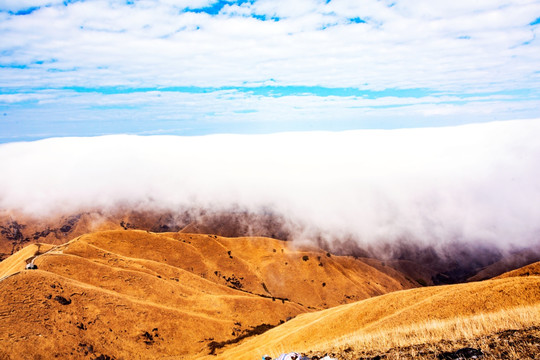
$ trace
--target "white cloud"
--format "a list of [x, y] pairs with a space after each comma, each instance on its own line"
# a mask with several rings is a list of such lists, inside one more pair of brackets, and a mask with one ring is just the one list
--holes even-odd
[[[106, 82], [121, 85], [154, 86], [184, 85], [203, 86], [232, 86], [274, 79], [277, 85], [317, 85], [333, 87], [362, 87], [371, 89], [420, 87], [438, 90], [469, 91], [477, 89], [490, 89], [538, 88], [537, 79], [530, 79], [537, 69], [539, 43], [533, 38], [537, 29], [528, 25], [540, 11], [540, 2], [466, 2], [438, 3], [422, 1], [415, 5], [408, 2], [398, 2], [392, 8], [383, 2], [320, 1], [268, 2], [260, 0], [252, 4], [225, 7], [223, 15], [213, 16], [203, 13], [183, 13], [170, 2], [138, 2], [133, 6], [107, 1], [78, 2], [65, 6], [44, 8], [29, 15], [11, 17], [0, 25], [3, 40], [0, 48], [11, 55], [4, 56], [4, 63], [30, 64], [34, 61], [56, 59], [55, 63], [35, 67], [36, 73], [31, 75], [37, 86], [60, 86], [80, 81], [83, 86], [99, 86]], [[4, 83], [24, 81], [28, 71], [21, 69], [4, 77]], [[244, 16], [249, 14], [286, 17], [280, 21], [263, 21]], [[76, 69], [77, 77], [70, 73], [46, 73], [51, 68]], [[358, 17], [367, 20], [366, 24], [349, 24], [348, 19]]]
[[502, 122], [449, 128], [394, 130], [370, 130], [335, 133], [322, 132], [263, 135], [218, 135], [202, 137], [159, 136], [155, 137], [111, 136], [92, 138], [67, 138], [0, 145], [0, 168], [9, 170], [9, 176], [0, 177], [0, 208], [21, 210], [45, 214], [58, 210], [68, 212], [90, 207], [109, 208], [120, 203], [177, 210], [198, 207], [217, 210], [237, 206], [254, 212], [269, 208], [309, 231], [316, 229], [329, 236], [351, 235], [360, 241], [371, 243], [405, 238], [429, 244], [446, 244], [453, 241], [471, 241], [498, 245], [502, 247], [529, 245], [538, 241], [540, 226], [540, 190], [538, 186], [540, 149], [540, 120]]
[[321, 0], [299, 0], [295, 1], [277, 0], [259, 0], [254, 3], [252, 7], [255, 13], [262, 15], [266, 15], [270, 17], [286, 18], [291, 17], [299, 17], [308, 15], [320, 11], [325, 1]]
[[0, 104], [11, 104], [24, 102], [31, 101], [45, 101], [55, 99], [57, 99], [57, 97], [47, 92], [39, 92], [37, 93], [30, 93], [24, 94], [26, 93], [6, 94], [0, 94]]
[[[187, 6], [200, 9], [215, 4], [213, 0], [191, 2], [155, 1], [136, 1], [132, 4], [122, 1], [94, 0], [65, 4], [32, 2], [43, 7], [27, 15], [15, 15], [0, 10], [0, 103], [2, 115], [13, 124], [25, 124], [37, 118], [57, 123], [125, 120], [148, 121], [144, 128], [121, 127], [125, 132], [151, 132], [150, 122], [160, 120], [179, 121], [167, 127], [179, 128], [220, 125], [219, 131], [238, 131], [234, 124], [259, 122], [273, 131], [281, 128], [270, 124], [304, 123], [326, 121], [328, 129], [368, 127], [409, 126], [471, 122], [499, 119], [538, 117], [540, 90], [540, 42], [540, 26], [528, 25], [540, 15], [540, 1], [480, 1], [470, 2], [390, 1], [306, 0], [290, 2], [259, 1], [225, 5], [218, 15], [181, 10]], [[361, 89], [371, 91], [390, 89], [421, 89], [416, 95], [372, 93], [369, 99], [352, 96], [301, 96], [294, 94], [280, 98], [236, 92], [227, 96], [213, 88], [255, 87], [264, 85]], [[13, 125], [3, 135], [3, 139], [47, 133], [44, 128]], [[204, 87], [208, 94], [158, 93], [162, 87]], [[123, 87], [156, 90], [139, 93], [115, 94], [114, 89]], [[96, 93], [76, 93], [61, 89], [74, 87], [97, 88]], [[119, 105], [127, 108], [104, 109], [100, 104]], [[104, 86], [113, 88], [112, 94], [99, 93]], [[14, 2], [2, 2], [3, 6], [15, 11]], [[262, 21], [254, 15], [266, 15], [267, 21]], [[355, 18], [363, 19], [365, 23], [350, 22]], [[281, 129], [302, 128], [284, 125]]]
[[17, 12], [18, 11], [25, 10], [31, 8], [55, 5], [62, 4], [64, 0], [0, 0], [0, 10]]
[[[200, 9], [208, 7], [217, 2], [217, 0], [159, 0], [159, 3], [177, 8], [182, 9], [190, 8], [191, 9]], [[147, 1], [148, 7], [152, 7], [154, 3], [153, 1]]]
[[419, 97], [382, 96], [378, 97], [348, 96], [319, 96], [315, 94], [272, 96], [235, 90], [225, 90], [197, 93], [170, 91], [153, 91], [106, 94], [95, 92], [78, 92], [70, 90], [43, 90], [35, 92], [8, 94], [0, 94], [0, 115], [6, 120], [28, 124], [21, 132], [16, 126], [4, 128], [0, 141], [26, 140], [54, 136], [99, 135], [117, 133], [151, 133], [156, 129], [169, 129], [169, 134], [189, 135], [221, 132], [230, 133], [265, 133], [288, 130], [315, 130], [326, 129], [339, 130], [355, 128], [383, 128], [437, 126], [469, 122], [481, 122], [506, 119], [535, 117], [539, 104], [538, 100], [517, 100], [513, 96], [497, 95], [484, 95], [460, 97], [447, 95]]

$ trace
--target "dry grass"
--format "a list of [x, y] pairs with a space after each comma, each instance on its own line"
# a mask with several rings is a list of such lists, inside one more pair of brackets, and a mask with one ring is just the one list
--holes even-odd
[[540, 275], [540, 262], [536, 262], [523, 267], [518, 269], [513, 270], [496, 277], [497, 279], [513, 277], [522, 276], [536, 276]]
[[[275, 356], [284, 351], [321, 351], [337, 354], [340, 359], [348, 360], [391, 350], [393, 355], [383, 357], [399, 359], [405, 346], [409, 355], [440, 347], [440, 343], [455, 341], [448, 348], [463, 343], [463, 339], [473, 339], [483, 347], [498, 346], [495, 340], [487, 339], [484, 346], [479, 338], [509, 329], [524, 329], [540, 324], [540, 276], [525, 276], [530, 269], [518, 276], [473, 283], [395, 291], [411, 285], [382, 266], [376, 268], [353, 258], [333, 256], [317, 250], [290, 248], [287, 243], [265, 238], [226, 238], [210, 235], [171, 233], [156, 234], [143, 231], [124, 230], [99, 232], [81, 236], [35, 259], [38, 270], [22, 271], [0, 282], [0, 358], [58, 358], [81, 359], [96, 358], [99, 354], [128, 359], [166, 358], [171, 359], [220, 359], [253, 360], [265, 353]], [[4, 262], [0, 272], [23, 267], [27, 261], [43, 251], [31, 247]], [[540, 353], [500, 342], [508, 348], [507, 354]], [[255, 337], [259, 329], [281, 324]], [[524, 334], [522, 344], [530, 344]], [[214, 349], [218, 356], [208, 355]]]
[[540, 304], [530, 306], [522, 306], [490, 313], [481, 314], [472, 316], [464, 316], [443, 320], [433, 320], [390, 329], [384, 329], [377, 331], [365, 332], [361, 330], [339, 338], [313, 345], [310, 349], [302, 349], [307, 352], [316, 348], [319, 352], [338, 353], [344, 353], [353, 349], [358, 352], [371, 351], [385, 352], [390, 349], [408, 347], [421, 344], [435, 344], [445, 341], [453, 342], [476, 339], [480, 337], [510, 329], [525, 329], [540, 324]]
[[[218, 358], [223, 359], [233, 357], [240, 360], [251, 359], [263, 353], [274, 355], [284, 350], [305, 352], [314, 351], [333, 353], [339, 353], [351, 348], [352, 353], [381, 351], [392, 348], [471, 338], [494, 333], [501, 330], [519, 329], [540, 324], [540, 276], [518, 277], [455, 285], [421, 288], [396, 292], [319, 312], [299, 315], [298, 317], [236, 347], [225, 350]], [[347, 360], [353, 357], [342, 357]]]
[[[482, 360], [497, 360], [501, 359], [510, 360], [537, 360], [540, 353], [540, 326], [534, 326], [518, 330], [506, 330], [495, 333], [473, 338], [454, 340], [441, 340], [440, 342], [428, 343], [392, 348], [382, 351], [368, 349], [361, 351], [351, 348], [347, 348], [341, 351], [321, 352], [307, 352], [313, 359], [320, 358], [329, 353], [332, 357], [341, 360], [408, 360], [412, 359], [419, 360], [450, 359], [455, 359], [455, 352], [460, 349], [469, 348], [480, 350], [483, 355]], [[444, 355], [452, 355], [448, 357]]]
[[32, 244], [19, 251], [8, 258], [0, 262], [0, 280], [7, 277], [12, 275], [25, 269], [26, 264], [30, 262], [34, 258], [38, 255], [43, 253], [53, 248], [53, 245], [47, 244]]
[[[153, 233], [135, 230], [97, 232], [83, 235], [44, 254], [53, 245], [32, 245], [0, 263], [0, 277], [17, 273], [0, 282], [0, 359], [10, 358], [94, 358], [100, 354], [128, 359], [165, 357], [186, 359], [199, 357], [246, 340], [267, 329], [299, 315], [411, 286], [402, 275], [387, 269], [380, 270], [352, 257], [328, 256], [322, 250], [291, 248], [287, 242], [266, 238], [224, 238], [220, 236], [179, 233]], [[33, 259], [39, 270], [23, 270], [27, 262]], [[69, 305], [58, 301], [57, 296], [69, 300]]]

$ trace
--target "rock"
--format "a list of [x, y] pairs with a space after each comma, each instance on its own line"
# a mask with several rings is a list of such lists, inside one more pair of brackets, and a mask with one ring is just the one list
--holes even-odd
[[143, 341], [146, 345], [153, 345], [154, 343], [154, 335], [150, 334], [150, 333], [146, 331], [141, 334], [141, 337]]
[[113, 360], [116, 358], [106, 355], [102, 354], [100, 355], [93, 360]]
[[71, 300], [69, 299], [67, 299], [61, 296], [55, 296], [54, 300], [58, 302], [63, 305], [67, 305], [71, 304]]
[[438, 359], [443, 360], [462, 360], [475, 359], [479, 359], [483, 358], [484, 354], [480, 349], [468, 348], [463, 348], [458, 350], [454, 352], [446, 352], [438, 355]]

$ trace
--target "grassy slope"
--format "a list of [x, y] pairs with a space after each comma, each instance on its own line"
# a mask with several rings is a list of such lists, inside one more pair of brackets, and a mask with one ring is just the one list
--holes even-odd
[[[100, 354], [128, 358], [191, 358], [208, 353], [208, 345], [213, 341], [221, 342], [235, 339], [261, 324], [276, 325], [299, 314], [413, 286], [402, 276], [390, 269], [383, 272], [353, 258], [332, 256], [315, 249], [295, 249], [280, 241], [264, 238], [222, 238], [215, 236], [173, 233], [156, 234], [143, 231], [102, 231], [82, 236], [34, 259], [39, 270], [23, 271], [0, 282], [0, 358], [38, 357], [93, 358]], [[34, 257], [35, 249], [29, 248], [15, 258], [5, 260], [24, 266], [29, 255]], [[71, 300], [64, 306], [58, 296]]]
[[43, 253], [53, 248], [53, 245], [47, 244], [32, 244], [22, 249], [0, 263], [0, 279], [14, 274], [21, 271], [25, 269], [26, 265], [31, 262], [32, 259], [38, 255]]
[[514, 269], [517, 269], [540, 260], [540, 250], [538, 246], [507, 256], [500, 260], [486, 267], [473, 276], [468, 279], [468, 281], [479, 281], [494, 278]]
[[525, 276], [540, 276], [540, 262], [535, 262], [537, 263], [530, 264], [521, 268], [505, 273], [497, 277], [497, 279], [501, 279], [510, 277]]
[[[465, 324], [478, 324], [476, 328], [470, 330], [470, 335], [479, 336], [494, 331], [504, 330], [509, 324], [525, 327], [540, 323], [540, 277], [535, 276], [527, 277], [512, 277], [473, 283], [416, 289], [396, 292], [319, 312], [301, 315], [287, 323], [280, 326], [223, 353], [219, 358], [253, 359], [263, 353], [268, 353], [275, 356], [282, 351], [305, 351], [318, 350], [323, 352], [334, 352], [348, 348], [353, 351], [360, 352], [371, 346], [382, 350], [394, 346], [402, 346], [431, 341], [439, 341], [461, 331]], [[514, 323], [509, 320], [516, 319], [516, 313], [522, 319]]]

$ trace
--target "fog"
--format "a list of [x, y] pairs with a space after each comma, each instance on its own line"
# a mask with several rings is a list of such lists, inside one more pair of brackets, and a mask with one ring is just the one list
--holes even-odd
[[455, 242], [494, 246], [504, 250], [538, 243], [540, 234], [540, 120], [521, 120], [438, 128], [291, 133], [263, 135], [215, 135], [198, 137], [117, 135], [88, 138], [55, 138], [33, 142], [0, 144], [0, 208], [20, 211], [37, 216], [47, 216], [56, 212], [71, 213], [87, 209], [112, 210], [119, 206], [140, 210], [183, 211], [189, 210], [242, 211], [257, 214], [273, 214], [283, 219], [297, 241], [310, 241], [317, 237], [328, 241], [349, 239], [363, 246], [381, 243], [408, 242], [422, 246], [439, 246]]

